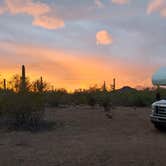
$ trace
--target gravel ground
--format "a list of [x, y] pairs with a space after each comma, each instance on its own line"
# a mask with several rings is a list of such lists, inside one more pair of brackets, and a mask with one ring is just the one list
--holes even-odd
[[83, 106], [81, 107], [75, 107], [61, 108], [47, 109], [46, 116], [47, 121], [56, 122], [56, 123], [52, 128], [35, 133], [27, 131], [7, 131], [3, 129], [0, 130], [0, 166], [166, 166], [166, 132], [161, 132], [154, 128], [149, 119], [150, 109], [148, 108], [130, 108], [118, 107], [113, 110], [113, 119], [108, 119], [101, 108], [92, 108]]

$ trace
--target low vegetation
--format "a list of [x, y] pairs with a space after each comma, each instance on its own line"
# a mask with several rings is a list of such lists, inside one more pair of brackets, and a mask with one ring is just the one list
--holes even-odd
[[[35, 129], [39, 128], [44, 116], [45, 106], [50, 107], [57, 107], [71, 105], [88, 105], [92, 107], [98, 106], [102, 106], [106, 112], [112, 107], [115, 106], [127, 106], [142, 107], [146, 107], [151, 105], [151, 103], [155, 101], [155, 93], [156, 93], [155, 89], [150, 89], [138, 90], [128, 87], [124, 87], [118, 90], [115, 90], [115, 85], [112, 90], [107, 90], [105, 81], [102, 87], [93, 86], [86, 90], [76, 90], [72, 93], [68, 93], [65, 89], [54, 89], [50, 90], [48, 84], [44, 82], [42, 77], [34, 82], [30, 82], [26, 75], [24, 66], [22, 66], [22, 76], [17, 75], [13, 76], [12, 80], [7, 82], [5, 78], [1, 83], [0, 96], [0, 115], [5, 123], [10, 126], [14, 126], [18, 128], [22, 128]], [[163, 99], [166, 94], [166, 89], [161, 89], [161, 96]]]
[[5, 94], [1, 96], [0, 101], [0, 105], [1, 115], [4, 119], [5, 124], [9, 125], [7, 126], [9, 127], [13, 126], [19, 129], [23, 128], [26, 129], [37, 129], [43, 119], [44, 111], [43, 99], [41, 95], [39, 94], [29, 93], [25, 94], [9, 92], [6, 92]]
[[[38, 80], [31, 84], [30, 83], [26, 77], [25, 72], [25, 68], [26, 67], [22, 66], [22, 75], [20, 78], [18, 75], [13, 77], [13, 79], [10, 84], [13, 86], [9, 90], [6, 86], [6, 81], [3, 82], [4, 87], [0, 92], [0, 108], [1, 122], [2, 122], [9, 127], [14, 127], [18, 129], [35, 129], [39, 128], [41, 123], [43, 119], [44, 111], [44, 96], [43, 96], [45, 85], [41, 77], [40, 80]], [[36, 87], [34, 88], [33, 92], [31, 87]]]
[[[103, 91], [102, 88], [91, 88], [87, 90], [80, 90], [70, 94], [63, 90], [61, 91], [50, 91], [46, 93], [45, 92], [46, 101], [49, 106], [71, 105], [89, 105], [93, 107], [97, 105], [105, 107], [112, 106], [123, 106], [144, 107], [149, 107], [156, 99], [156, 93], [155, 89], [148, 89], [138, 90], [128, 87], [122, 87], [124, 88], [118, 90], [112, 91]], [[166, 97], [166, 89], [162, 89], [161, 92], [161, 96], [163, 99], [165, 95]]]

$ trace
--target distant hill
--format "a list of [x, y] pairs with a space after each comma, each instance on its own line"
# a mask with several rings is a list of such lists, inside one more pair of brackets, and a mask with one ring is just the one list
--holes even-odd
[[129, 92], [136, 92], [137, 90], [133, 88], [128, 86], [125, 86], [115, 91], [118, 92], [122, 93]]

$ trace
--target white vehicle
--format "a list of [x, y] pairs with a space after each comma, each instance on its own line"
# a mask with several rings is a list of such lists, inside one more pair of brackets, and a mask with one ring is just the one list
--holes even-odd
[[[155, 126], [155, 127], [159, 129], [163, 127], [166, 127], [166, 99], [162, 99], [157, 101], [152, 104], [152, 111], [150, 117], [151, 121]], [[160, 69], [153, 75], [152, 80], [153, 85], [155, 85], [159, 88], [161, 86], [166, 86], [166, 68], [162, 68]], [[160, 98], [160, 94], [158, 97]]]
[[166, 126], [166, 100], [159, 100], [161, 101], [154, 102], [152, 105], [152, 112], [150, 116], [152, 123], [154, 124], [156, 128], [160, 128]]

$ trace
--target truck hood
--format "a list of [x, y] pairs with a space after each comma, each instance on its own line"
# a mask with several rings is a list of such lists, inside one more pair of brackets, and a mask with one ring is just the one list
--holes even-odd
[[161, 105], [166, 106], [166, 100], [159, 100], [161, 101], [157, 101], [152, 104], [152, 106]]

